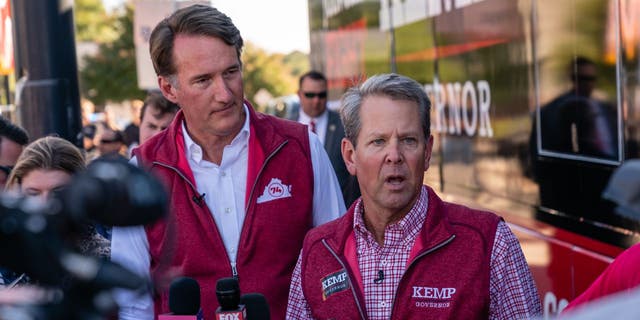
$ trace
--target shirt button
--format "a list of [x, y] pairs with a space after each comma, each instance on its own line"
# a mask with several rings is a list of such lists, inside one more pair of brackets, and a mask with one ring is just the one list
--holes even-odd
[[232, 253], [235, 252], [235, 247], [231, 247], [230, 249], [230, 253], [231, 251]]
[[230, 213], [231, 211], [231, 209], [229, 208], [225, 208], [225, 213]]
[[387, 305], [385, 301], [380, 301], [379, 304], [380, 307], [386, 307], [386, 305]]
[[222, 177], [226, 177], [226, 172], [222, 171], [221, 174]]
[[386, 266], [387, 265], [387, 261], [386, 260], [382, 260], [381, 263], [382, 266]]

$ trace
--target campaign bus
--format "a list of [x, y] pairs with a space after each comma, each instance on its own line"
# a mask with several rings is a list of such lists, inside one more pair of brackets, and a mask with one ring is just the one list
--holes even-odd
[[432, 102], [431, 125], [435, 141], [431, 163], [425, 182], [433, 187], [444, 199], [494, 211], [504, 218], [519, 239], [537, 283], [546, 318], [556, 314], [585, 289], [619, 253], [640, 240], [640, 222], [615, 214], [615, 204], [601, 196], [613, 171], [626, 160], [639, 157], [640, 151], [640, 66], [640, 0], [308, 0], [310, 23], [310, 57], [312, 68], [325, 72], [329, 81], [329, 97], [335, 102], [351, 86], [374, 74], [394, 72], [408, 76], [422, 83]]

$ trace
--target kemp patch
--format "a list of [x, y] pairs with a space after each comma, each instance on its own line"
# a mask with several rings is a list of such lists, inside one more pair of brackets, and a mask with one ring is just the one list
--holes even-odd
[[413, 286], [413, 292], [412, 296], [413, 302], [417, 308], [435, 308], [437, 309], [450, 308], [454, 296], [458, 289], [451, 287], [445, 287], [441, 288], [437, 287]]
[[349, 279], [346, 270], [342, 270], [331, 274], [325, 277], [321, 281], [322, 288], [323, 294], [323, 301], [326, 301], [327, 298], [333, 294], [341, 292], [346, 290], [350, 288]]

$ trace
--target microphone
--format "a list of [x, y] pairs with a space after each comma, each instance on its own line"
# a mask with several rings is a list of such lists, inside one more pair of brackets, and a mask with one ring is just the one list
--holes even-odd
[[239, 285], [237, 279], [232, 277], [227, 278], [221, 278], [216, 283], [216, 294], [219, 306], [216, 311], [216, 320], [247, 320], [247, 315], [246, 310], [244, 305], [240, 304], [240, 294]]
[[378, 270], [378, 274], [376, 279], [374, 279], [374, 283], [377, 284], [381, 284], [384, 279], [384, 271], [382, 270]]
[[268, 304], [265, 296], [259, 293], [249, 293], [241, 296], [240, 300], [240, 304], [245, 305], [247, 312], [247, 319], [252, 320], [270, 320], [270, 312]]
[[192, 197], [193, 201], [199, 206], [201, 206], [203, 200], [206, 195], [206, 193], [201, 193], [203, 194], [197, 195], [197, 194]]
[[196, 280], [188, 277], [181, 277], [173, 280], [169, 289], [169, 308], [171, 312], [170, 314], [159, 315], [158, 320], [203, 320], [203, 314], [200, 308], [200, 287]]

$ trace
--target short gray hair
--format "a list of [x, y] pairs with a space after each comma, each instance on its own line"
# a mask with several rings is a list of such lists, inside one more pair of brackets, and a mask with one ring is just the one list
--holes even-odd
[[392, 73], [374, 75], [361, 84], [350, 88], [343, 96], [341, 100], [340, 116], [345, 130], [345, 137], [350, 140], [354, 147], [356, 146], [357, 138], [361, 130], [360, 111], [363, 100], [367, 97], [376, 95], [389, 97], [394, 100], [404, 100], [413, 101], [417, 103], [425, 139], [430, 136], [430, 113], [431, 103], [422, 86], [414, 80], [405, 76]]

